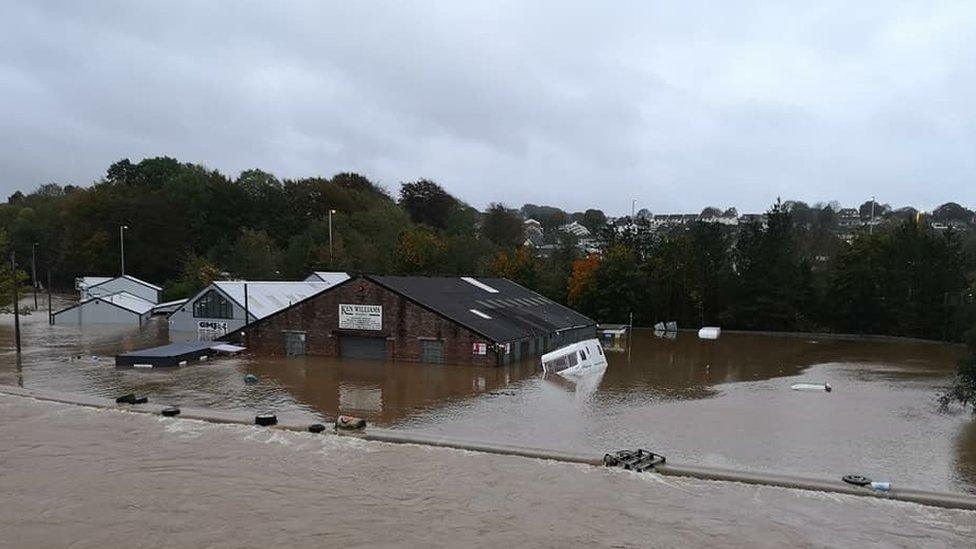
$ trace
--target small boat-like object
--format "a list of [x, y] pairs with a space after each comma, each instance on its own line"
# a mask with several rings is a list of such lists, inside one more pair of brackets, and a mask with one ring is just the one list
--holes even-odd
[[700, 339], [705, 339], [714, 340], [718, 339], [721, 333], [721, 327], [702, 327], [697, 334]]
[[791, 385], [791, 389], [795, 391], [829, 392], [833, 391], [831, 385], [827, 383], [799, 382]]
[[590, 339], [571, 344], [543, 355], [541, 359], [544, 372], [558, 374], [564, 376], [576, 376], [594, 372], [603, 372], [607, 366], [607, 360], [602, 347], [598, 339]]

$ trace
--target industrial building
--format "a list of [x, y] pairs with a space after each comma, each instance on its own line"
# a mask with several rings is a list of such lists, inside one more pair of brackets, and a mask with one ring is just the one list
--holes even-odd
[[315, 271], [308, 276], [305, 280], [307, 282], [322, 282], [329, 283], [330, 286], [343, 282], [351, 277], [348, 274], [344, 272]]
[[76, 288], [80, 293], [80, 302], [96, 297], [105, 296], [125, 292], [154, 304], [159, 303], [162, 291], [160, 287], [129, 275], [124, 275], [116, 277], [84, 277], [76, 279]]
[[[249, 322], [261, 319], [333, 286], [335, 282], [323, 282], [321, 278], [316, 281], [215, 281], [185, 302], [168, 316], [170, 340], [189, 339], [214, 339], [239, 329]], [[349, 278], [345, 273], [321, 273], [340, 282]]]
[[500, 278], [393, 276], [362, 275], [340, 283], [255, 322], [246, 329], [245, 344], [254, 352], [291, 356], [304, 355], [334, 356], [346, 358], [494, 366], [524, 360], [573, 342], [595, 337], [596, 323], [591, 319], [508, 280]]
[[77, 304], [52, 314], [52, 323], [56, 325], [85, 324], [133, 324], [141, 326], [148, 321], [153, 311], [155, 304], [139, 297], [125, 292], [118, 292], [110, 295], [98, 295], [85, 299]]

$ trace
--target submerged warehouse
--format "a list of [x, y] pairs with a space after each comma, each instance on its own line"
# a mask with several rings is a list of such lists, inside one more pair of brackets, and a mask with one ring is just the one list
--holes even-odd
[[362, 275], [352, 278], [316, 294], [253, 323], [246, 330], [246, 344], [252, 351], [287, 356], [311, 355], [397, 361], [486, 365], [501, 365], [536, 356], [569, 343], [595, 337], [596, 322], [587, 317], [506, 279], [497, 278]]
[[349, 278], [346, 273], [338, 272], [314, 273], [305, 281], [215, 281], [182, 304], [171, 313], [168, 318], [171, 339], [212, 339], [238, 330], [246, 324], [261, 319]]

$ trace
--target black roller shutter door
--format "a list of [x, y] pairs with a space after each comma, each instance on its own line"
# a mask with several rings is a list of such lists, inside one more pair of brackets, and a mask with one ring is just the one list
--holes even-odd
[[339, 349], [340, 357], [345, 358], [349, 358], [375, 360], [386, 360], [387, 358], [385, 338], [378, 338], [354, 336], [339, 336]]

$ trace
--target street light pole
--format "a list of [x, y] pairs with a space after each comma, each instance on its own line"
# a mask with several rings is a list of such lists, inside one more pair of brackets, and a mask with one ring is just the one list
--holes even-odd
[[332, 215], [336, 213], [336, 210], [330, 209], [328, 213], [329, 237], [330, 264], [330, 268], [332, 267], [334, 262], [333, 249], [333, 240], [332, 219]]
[[119, 233], [120, 235], [120, 253], [121, 271], [121, 275], [124, 276], [125, 274], [125, 269], [124, 246], [124, 235], [123, 231], [129, 228], [127, 225], [120, 225]]
[[36, 261], [36, 248], [38, 244], [35, 241], [32, 246], [32, 260], [31, 264], [32, 270], [32, 285], [33, 289], [34, 311], [37, 311], [38, 307], [37, 294], [37, 290], [38, 282], [37, 284]]
[[13, 302], [14, 310], [15, 339], [16, 349], [16, 353], [19, 357], [21, 353], [21, 338], [19, 317], [20, 313], [19, 308], [18, 284], [16, 267], [15, 252], [11, 251], [10, 259], [11, 269]]
[[875, 210], [876, 201], [876, 197], [872, 196], [871, 209], [871, 215], [869, 233], [873, 235], [874, 222]]

